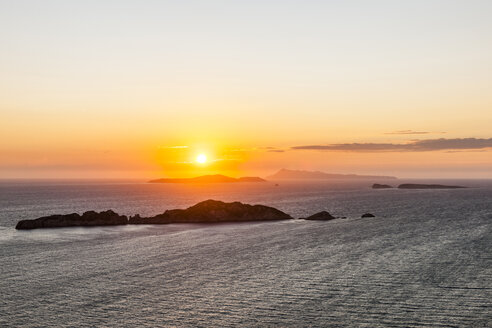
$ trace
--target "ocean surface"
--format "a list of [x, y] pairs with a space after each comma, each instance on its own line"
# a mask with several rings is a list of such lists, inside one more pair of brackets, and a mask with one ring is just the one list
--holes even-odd
[[[371, 183], [384, 181], [329, 181], [313, 183], [251, 183], [200, 185], [181, 185], [107, 182], [103, 183], [0, 181], [0, 327], [369, 327], [492, 327], [492, 181], [467, 180], [457, 181], [413, 181], [391, 181], [391, 183], [416, 182], [466, 185], [474, 188], [447, 190], [371, 190]], [[17, 221], [46, 215], [112, 209], [121, 214], [155, 215], [171, 208], [184, 208], [207, 199], [271, 205], [299, 218], [323, 210], [347, 218], [324, 222], [298, 220], [256, 223], [142, 225], [138, 226], [45, 229], [29, 231], [16, 231], [14, 227]], [[359, 218], [365, 212], [374, 213], [376, 218]]]

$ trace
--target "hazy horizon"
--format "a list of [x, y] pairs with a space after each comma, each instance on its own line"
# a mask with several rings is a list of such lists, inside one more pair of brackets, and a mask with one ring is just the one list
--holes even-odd
[[401, 178], [492, 178], [492, 94], [489, 89], [492, 84], [492, 1], [448, 1], [442, 0], [405, 2], [385, 1], [259, 1], [237, 2], [213, 1], [98, 1], [70, 2], [58, 0], [38, 1], [0, 1], [0, 40], [4, 49], [0, 55], [0, 179], [146, 179], [221, 174], [232, 176], [267, 176], [282, 168], [344, 174], [389, 175]]

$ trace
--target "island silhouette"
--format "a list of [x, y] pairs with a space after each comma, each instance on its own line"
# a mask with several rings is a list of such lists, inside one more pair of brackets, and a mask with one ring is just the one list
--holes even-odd
[[313, 180], [336, 179], [397, 179], [397, 177], [391, 176], [378, 176], [368, 175], [346, 174], [341, 174], [327, 173], [319, 171], [314, 171], [292, 170], [283, 168], [274, 174], [267, 177], [267, 179], [276, 180]]
[[[405, 184], [401, 184], [396, 188], [401, 189], [454, 189], [467, 188], [469, 187], [463, 186], [452, 185], [430, 184], [413, 184], [407, 183]], [[387, 189], [394, 188], [394, 187], [390, 185], [376, 183], [372, 185], [372, 189]]]
[[246, 177], [234, 178], [219, 174], [213, 175], [206, 175], [190, 178], [166, 178], [156, 179], [148, 181], [150, 183], [225, 183], [246, 182], [265, 182], [267, 181], [259, 177]]

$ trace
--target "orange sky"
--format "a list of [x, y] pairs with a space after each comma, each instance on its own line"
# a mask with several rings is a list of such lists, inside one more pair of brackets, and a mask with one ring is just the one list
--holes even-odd
[[[23, 1], [0, 4], [0, 41], [6, 51], [0, 52], [0, 178], [150, 178], [220, 173], [232, 175], [268, 175], [282, 168], [317, 170], [336, 173], [384, 174], [405, 177], [455, 177], [492, 178], [492, 92], [491, 3], [486, 1], [454, 2], [445, 1], [385, 2], [350, 1], [337, 3], [320, 2], [286, 2], [282, 5], [274, 1], [226, 3], [218, 1], [181, 3], [165, 1], [143, 5], [138, 1], [123, 0], [117, 5], [109, 3], [71, 3], [54, 1]], [[198, 164], [194, 160], [199, 153], [207, 154], [208, 163]]]

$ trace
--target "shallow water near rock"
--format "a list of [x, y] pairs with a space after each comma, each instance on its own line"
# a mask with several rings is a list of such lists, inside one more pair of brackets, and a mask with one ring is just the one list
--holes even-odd
[[[132, 183], [78, 184], [1, 182], [0, 187], [0, 327], [74, 327], [169, 326], [188, 327], [239, 326], [338, 327], [342, 326], [439, 327], [491, 327], [492, 320], [492, 183], [488, 181], [439, 181], [435, 183], [468, 185], [474, 188], [450, 190], [371, 190], [372, 182], [343, 182], [339, 181], [304, 184], [283, 182], [262, 184], [166, 185]], [[334, 215], [348, 217], [325, 222], [297, 220], [270, 222], [212, 224], [183, 224], [45, 229], [30, 231], [14, 231], [16, 221], [47, 215], [112, 209], [122, 215], [155, 215], [172, 208], [184, 208], [206, 199], [216, 199], [272, 206], [296, 217], [305, 217], [324, 210]], [[376, 218], [360, 218], [366, 212], [375, 214]]]

